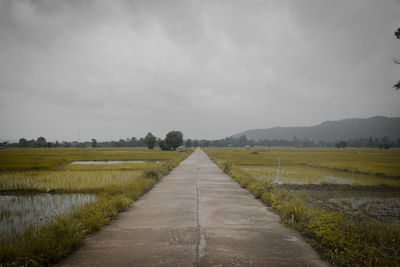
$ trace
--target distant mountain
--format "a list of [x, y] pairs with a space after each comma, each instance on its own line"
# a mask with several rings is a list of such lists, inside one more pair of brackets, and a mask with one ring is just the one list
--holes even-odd
[[380, 116], [377, 116], [365, 119], [360, 119], [356, 118], [352, 119], [346, 119], [335, 121], [327, 121], [315, 126], [303, 127], [278, 127], [262, 129], [254, 129], [239, 133], [232, 136], [234, 138], [238, 138], [244, 134], [248, 139], [257, 140], [270, 139], [268, 140], [278, 139], [291, 140], [295, 137], [300, 139], [309, 138], [317, 141], [319, 140], [326, 141], [345, 140], [357, 138], [370, 138], [368, 137], [379, 138], [386, 137], [392, 140], [396, 140], [400, 138], [400, 117], [396, 118], [392, 118]]

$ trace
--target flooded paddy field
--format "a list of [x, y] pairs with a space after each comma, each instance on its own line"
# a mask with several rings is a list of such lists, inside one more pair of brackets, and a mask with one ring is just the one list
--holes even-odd
[[34, 195], [0, 195], [0, 235], [7, 236], [10, 232], [23, 233], [27, 227], [39, 227], [45, 224], [55, 216], [63, 214], [75, 208], [76, 209], [87, 203], [96, 201], [97, 197], [91, 194], [36, 194]]
[[325, 168], [298, 165], [300, 166], [283, 166], [279, 168], [278, 167], [264, 166], [252, 166], [236, 166], [239, 168], [245, 173], [250, 176], [257, 177], [262, 180], [267, 179], [271, 180], [272, 183], [279, 184], [338, 184], [361, 185], [377, 185], [382, 184], [400, 186], [400, 179], [396, 179], [385, 177], [348, 172]]
[[400, 179], [342, 171], [334, 169], [299, 165], [277, 167], [265, 166], [237, 166], [247, 175], [255, 177], [261, 181], [267, 181], [273, 184], [281, 186], [293, 193], [311, 207], [331, 211], [340, 212], [347, 216], [360, 220], [364, 218], [371, 218], [389, 223], [399, 223], [400, 215]]

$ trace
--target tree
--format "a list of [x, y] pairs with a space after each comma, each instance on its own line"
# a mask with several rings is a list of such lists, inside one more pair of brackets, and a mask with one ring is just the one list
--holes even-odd
[[145, 145], [146, 144], [149, 149], [153, 149], [157, 141], [157, 138], [150, 132], [145, 136], [144, 141]]
[[396, 90], [400, 90], [400, 81], [398, 81], [398, 83], [393, 86], [395, 89]]
[[36, 140], [36, 144], [40, 147], [44, 147], [46, 144], [46, 139], [44, 137], [40, 137]]
[[0, 142], [0, 148], [8, 147], [6, 146], [10, 143], [7, 141], [5, 142]]
[[341, 141], [337, 143], [334, 145], [338, 148], [346, 148], [347, 144], [345, 141]]
[[91, 144], [93, 148], [97, 147], [97, 140], [93, 138], [91, 141]]
[[[400, 28], [399, 28], [394, 32], [396, 33], [394, 33], [397, 39], [400, 39]], [[392, 87], [396, 89], [394, 90], [400, 90], [400, 81], [398, 81], [397, 84], [396, 84]], [[400, 60], [396, 59], [392, 60], [395, 62], [393, 63], [400, 64]]]
[[126, 141], [123, 139], [119, 139], [118, 143], [117, 144], [118, 147], [125, 147], [126, 145]]
[[211, 140], [207, 140], [203, 139], [201, 141], [200, 139], [199, 146], [202, 147], [209, 147], [211, 142], [209, 141]]
[[193, 143], [192, 145], [192, 140], [191, 139], [187, 139], [185, 143], [186, 147], [192, 147]]
[[20, 139], [19, 140], [19, 146], [22, 147], [27, 147], [28, 146], [28, 142], [27, 139], [23, 138], [22, 138]]
[[135, 147], [137, 146], [137, 141], [138, 141], [136, 137], [132, 137], [130, 143], [131, 141], [132, 146]]
[[175, 149], [182, 145], [183, 141], [183, 136], [182, 132], [178, 131], [171, 131], [166, 135], [165, 142], [172, 150], [177, 150]]
[[242, 146], [246, 145], [247, 143], [247, 139], [246, 135], [242, 135], [241, 137], [240, 135], [239, 141], [239, 145]]
[[166, 150], [171, 150], [169, 146], [165, 141], [166, 140], [158, 139], [158, 144], [161, 150], [165, 151]]

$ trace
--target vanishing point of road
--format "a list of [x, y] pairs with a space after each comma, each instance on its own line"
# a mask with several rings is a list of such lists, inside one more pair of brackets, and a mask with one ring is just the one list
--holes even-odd
[[280, 219], [258, 200], [254, 199], [252, 195], [242, 188], [232, 179], [221, 171], [217, 165], [211, 161], [203, 151], [197, 148], [194, 153], [184, 160], [168, 175], [163, 178], [154, 188], [139, 199], [126, 211], [121, 213], [117, 219], [86, 239], [82, 247], [57, 265], [60, 266], [328, 266], [310, 246], [296, 232], [285, 227], [280, 223]]

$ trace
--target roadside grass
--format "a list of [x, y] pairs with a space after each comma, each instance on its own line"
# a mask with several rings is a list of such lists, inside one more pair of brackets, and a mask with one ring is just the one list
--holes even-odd
[[[32, 158], [36, 156], [43, 162], [44, 170], [35, 170], [35, 165], [18, 160], [20, 169], [15, 170], [16, 165], [6, 166], [2, 165], [3, 170], [0, 174], [0, 194], [26, 196], [30, 194], [75, 194], [80, 193], [96, 195], [96, 200], [78, 205], [73, 205], [65, 212], [46, 217], [44, 224], [30, 224], [23, 232], [13, 231], [0, 236], [0, 266], [47, 266], [55, 263], [80, 246], [85, 237], [102, 226], [108, 223], [142, 194], [152, 188], [155, 183], [174, 168], [181, 161], [193, 152], [193, 150], [163, 152], [159, 150], [131, 149], [89, 149], [85, 152], [85, 149], [53, 149], [11, 149], [19, 152], [10, 151], [15, 155], [19, 155], [23, 158]], [[111, 167], [87, 166], [77, 169], [71, 168], [64, 163], [77, 160], [97, 160], [151, 160], [150, 163], [127, 165], [123, 163]], [[5, 210], [1, 216], [11, 216], [11, 213]], [[43, 152], [47, 150], [51, 151], [50, 155]], [[48, 171], [48, 167], [55, 168]], [[158, 164], [154, 161], [161, 160]], [[0, 162], [4, 164], [4, 160]]]
[[[250, 154], [251, 151], [242, 149], [220, 149], [208, 148], [204, 150], [221, 168], [225, 172], [237, 181], [241, 186], [249, 191], [281, 216], [283, 223], [299, 231], [321, 255], [325, 259], [336, 266], [400, 266], [400, 215], [398, 211], [400, 200], [396, 186], [364, 186], [317, 184], [308, 185], [304, 183], [297, 187], [302, 188], [309, 188], [314, 190], [290, 190], [294, 185], [289, 186], [276, 184], [272, 173], [268, 176], [256, 171], [250, 173], [247, 166], [264, 166], [270, 162], [266, 162], [262, 153], [256, 154]], [[280, 155], [284, 168], [288, 165], [301, 168], [300, 163], [304, 163], [308, 159], [314, 160], [320, 155], [324, 155], [324, 149], [298, 149], [296, 156], [291, 155], [286, 149], [284, 154], [279, 148], [274, 148], [270, 154], [276, 158], [276, 154]], [[339, 163], [345, 166], [363, 166], [368, 164], [368, 160], [373, 160], [373, 151], [367, 150], [368, 156], [361, 156], [363, 164], [357, 163], [357, 158], [350, 156], [342, 157], [343, 162], [334, 163], [337, 167]], [[378, 154], [388, 160], [385, 164], [391, 167], [390, 172], [382, 172], [393, 178], [388, 179], [395, 181], [400, 172], [393, 172], [399, 159], [384, 155], [376, 149]], [[386, 209], [392, 205], [389, 218], [376, 213], [382, 205]], [[384, 192], [385, 188], [394, 189], [392, 193]], [[334, 188], [338, 192], [327, 191], [327, 188]], [[307, 155], [301, 159], [297, 158], [300, 154]], [[267, 154], [266, 149], [256, 149]], [[369, 169], [371, 174], [376, 172], [376, 169]], [[328, 170], [318, 168], [317, 170], [326, 171]], [[383, 196], [391, 197], [390, 201]], [[333, 153], [330, 148], [327, 153]], [[360, 204], [360, 199], [366, 202]], [[337, 158], [335, 154], [330, 158]], [[363, 179], [363, 175], [356, 178]], [[342, 192], [344, 188], [348, 193]], [[382, 191], [373, 193], [378, 189]], [[380, 168], [379, 172], [385, 171]], [[344, 152], [340, 151], [342, 156]], [[261, 154], [261, 158], [257, 158]]]
[[308, 206], [303, 200], [291, 192], [280, 187], [276, 187], [272, 186], [263, 193], [261, 200], [280, 215], [284, 223], [296, 229], [306, 237], [323, 258], [337, 266], [399, 266], [400, 262], [400, 225], [395, 223], [391, 223], [370, 217], [358, 217], [356, 213], [348, 214], [341, 211], [328, 211], [322, 208]]

